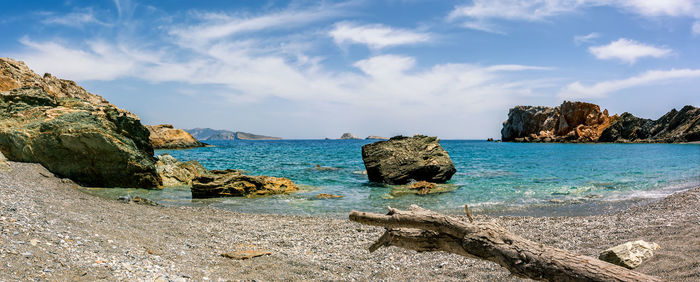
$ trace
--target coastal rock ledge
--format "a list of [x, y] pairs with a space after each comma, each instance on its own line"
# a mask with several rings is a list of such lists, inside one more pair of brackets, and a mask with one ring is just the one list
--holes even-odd
[[154, 149], [181, 149], [203, 147], [207, 145], [196, 139], [189, 133], [184, 130], [175, 128], [169, 124], [163, 124], [154, 126], [146, 125], [146, 127], [150, 133], [149, 139]]
[[700, 141], [700, 109], [692, 106], [685, 106], [679, 111], [674, 109], [657, 120], [638, 118], [629, 113], [624, 113], [620, 115], [609, 116], [607, 109], [602, 111], [599, 106], [591, 103], [566, 101], [557, 107], [531, 106], [517, 106], [511, 109], [501, 131], [501, 137], [503, 141], [519, 142], [598, 142], [638, 143], [659, 142], [669, 143], [674, 142], [685, 142]]
[[239, 170], [230, 170], [213, 170], [206, 174], [196, 178], [192, 181], [191, 192], [193, 198], [233, 197], [252, 197], [287, 193], [297, 191], [298, 187], [289, 179], [280, 177], [260, 176], [255, 176], [245, 175]]
[[39, 163], [55, 174], [65, 177], [88, 186], [109, 187], [130, 187], [155, 188], [160, 187], [161, 180], [155, 169], [155, 160], [152, 147], [149, 141], [149, 133], [136, 115], [116, 107], [97, 95], [90, 93], [72, 81], [59, 79], [49, 74], [42, 76], [37, 75], [22, 62], [0, 57], [0, 151], [11, 161]]
[[449, 180], [456, 171], [455, 167], [448, 154], [440, 145], [438, 138], [419, 135], [412, 137], [397, 136], [385, 141], [381, 141], [362, 146], [362, 155], [369, 180], [373, 182], [391, 184], [406, 184], [412, 180], [439, 183], [443, 183]]

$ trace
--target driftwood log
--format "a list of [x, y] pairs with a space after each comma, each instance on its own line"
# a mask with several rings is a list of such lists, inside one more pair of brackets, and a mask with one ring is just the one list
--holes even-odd
[[390, 208], [387, 215], [354, 211], [350, 212], [350, 220], [364, 224], [385, 227], [386, 231], [369, 249], [371, 253], [381, 247], [395, 246], [420, 252], [431, 251], [442, 251], [494, 262], [509, 270], [514, 275], [535, 280], [556, 281], [662, 281], [658, 278], [637, 272], [587, 256], [576, 254], [528, 240], [510, 232], [501, 226], [485, 222], [466, 222], [413, 205], [406, 211]]

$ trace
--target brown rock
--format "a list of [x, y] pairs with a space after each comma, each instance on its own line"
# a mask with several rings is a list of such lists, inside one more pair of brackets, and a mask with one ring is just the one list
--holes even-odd
[[180, 162], [169, 154], [165, 154], [157, 156], [156, 169], [162, 180], [165, 187], [180, 186], [189, 186], [192, 184], [192, 180], [208, 173], [208, 170], [202, 166], [199, 162], [195, 161]]
[[419, 181], [414, 183], [410, 184], [408, 188], [411, 189], [418, 190], [418, 194], [423, 195], [425, 195], [429, 193], [429, 192], [437, 187], [437, 184], [425, 181]]
[[154, 149], [180, 149], [200, 147], [206, 146], [207, 145], [197, 140], [189, 133], [181, 129], [176, 129], [170, 124], [155, 125], [157, 126], [146, 125], [146, 127], [150, 133], [149, 139]]
[[252, 250], [247, 250], [239, 251], [228, 253], [222, 253], [221, 256], [232, 259], [243, 260], [266, 255], [271, 255], [272, 253], [268, 251], [257, 250], [251, 249]]
[[342, 198], [345, 196], [340, 195], [336, 195], [324, 193], [323, 193], [316, 195], [315, 199], [325, 199], [338, 198]]
[[232, 197], [249, 197], [287, 193], [299, 190], [298, 188], [290, 179], [278, 177], [245, 175], [239, 170], [213, 170], [208, 174], [193, 179], [191, 190], [193, 198]]

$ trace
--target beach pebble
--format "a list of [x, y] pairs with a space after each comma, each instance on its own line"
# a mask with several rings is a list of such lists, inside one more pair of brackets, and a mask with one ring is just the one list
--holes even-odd
[[652, 257], [653, 255], [653, 251], [658, 249], [660, 247], [655, 243], [650, 243], [640, 240], [636, 241], [628, 242], [611, 248], [604, 251], [599, 255], [599, 259], [631, 269], [638, 267], [642, 262]]

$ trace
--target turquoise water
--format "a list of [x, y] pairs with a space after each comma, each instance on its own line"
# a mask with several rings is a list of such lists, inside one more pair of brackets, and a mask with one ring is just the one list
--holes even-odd
[[[403, 208], [414, 203], [430, 209], [446, 212], [461, 212], [465, 203], [474, 211], [486, 212], [521, 211], [546, 207], [551, 211], [567, 209], [575, 214], [592, 214], [606, 207], [632, 199], [649, 199], [662, 197], [673, 192], [700, 185], [700, 144], [556, 144], [500, 143], [460, 140], [442, 140], [441, 144], [449, 153], [458, 171], [447, 184], [451, 192], [431, 195], [392, 195], [392, 187], [369, 183], [365, 174], [361, 154], [361, 146], [371, 142], [363, 140], [279, 140], [274, 141], [213, 141], [211, 147], [183, 150], [158, 150], [156, 154], [169, 153], [181, 161], [196, 160], [209, 169], [243, 169], [251, 174], [287, 177], [303, 187], [301, 192], [262, 198], [227, 198], [200, 200], [192, 200], [186, 187], [165, 189], [161, 191], [134, 190], [122, 191], [118, 189], [108, 192], [146, 196], [165, 204], [182, 205], [210, 205], [242, 212], [290, 214], [346, 214], [352, 209], [381, 212], [387, 206]], [[340, 199], [314, 199], [320, 193], [343, 195]], [[316, 164], [337, 169], [324, 171], [313, 169]]]

